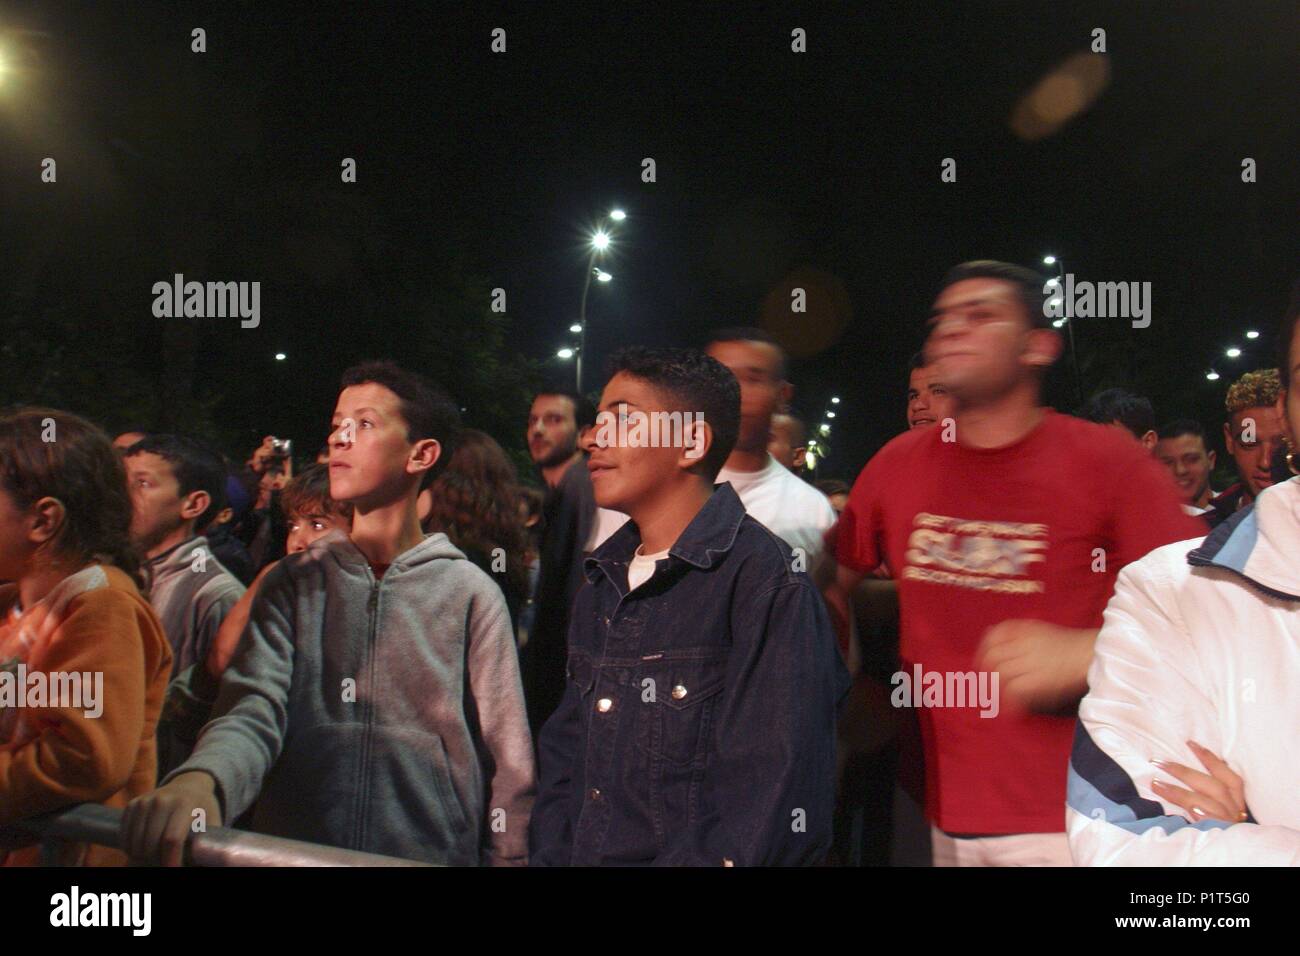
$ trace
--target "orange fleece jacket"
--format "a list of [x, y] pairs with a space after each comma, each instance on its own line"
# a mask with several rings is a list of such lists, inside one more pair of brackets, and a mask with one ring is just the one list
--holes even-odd
[[[63, 706], [0, 708], [0, 825], [88, 801], [120, 809], [132, 799], [155, 788], [157, 771], [156, 728], [171, 668], [171, 650], [154, 611], [125, 573], [110, 566], [92, 565], [63, 580], [39, 603], [16, 614], [17, 585], [0, 585], [0, 665], [23, 662], [30, 673], [102, 673], [101, 715], [89, 718], [82, 707]], [[124, 853], [102, 846], [70, 843], [60, 848], [58, 863], [76, 865], [120, 865], [128, 862]], [[38, 845], [0, 853], [5, 866], [39, 864]]]

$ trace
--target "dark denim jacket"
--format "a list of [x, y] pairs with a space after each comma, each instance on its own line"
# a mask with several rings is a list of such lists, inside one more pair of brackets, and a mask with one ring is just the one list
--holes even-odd
[[562, 702], [539, 738], [541, 789], [531, 817], [532, 865], [656, 864], [661, 865], [785, 865], [818, 863], [830, 847], [835, 780], [835, 714], [850, 684], [826, 610], [808, 572], [794, 570], [794, 556], [786, 544], [748, 515], [729, 483], [720, 485], [640, 589], [627, 593], [627, 566], [641, 540], [631, 521], [585, 561], [587, 581], [574, 600], [569, 635], [568, 682]]

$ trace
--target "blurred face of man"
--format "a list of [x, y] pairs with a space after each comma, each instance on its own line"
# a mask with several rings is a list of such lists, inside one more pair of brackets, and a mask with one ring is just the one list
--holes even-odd
[[[689, 449], [665, 444], [659, 447], [649, 447], [649, 442], [630, 442], [621, 446], [608, 440], [620, 430], [617, 415], [627, 414], [627, 434], [632, 435], [634, 415], [673, 411], [659, 391], [650, 383], [621, 371], [606, 384], [599, 408], [601, 416], [596, 428], [589, 430], [584, 437], [584, 448], [589, 454], [588, 467], [596, 503], [601, 507], [624, 512], [635, 518], [638, 513], [674, 492], [693, 465], [707, 452], [707, 444], [691, 457], [686, 456]], [[609, 415], [610, 427], [601, 427], [607, 420]], [[692, 436], [682, 436], [689, 442]]]
[[182, 496], [171, 462], [152, 452], [141, 452], [126, 458], [124, 462], [133, 509], [130, 531], [132, 540], [148, 555], [202, 514], [210, 502], [210, 496], [205, 491], [194, 491]]
[[1206, 450], [1202, 437], [1194, 434], [1184, 434], [1173, 438], [1161, 439], [1156, 443], [1155, 456], [1169, 469], [1182, 494], [1184, 503], [1196, 507], [1205, 507], [1210, 494], [1209, 483], [1215, 463], [1215, 452]]
[[1001, 398], [1024, 381], [1034, 368], [1046, 368], [1060, 350], [1059, 338], [1046, 330], [1034, 328], [1014, 284], [997, 278], [973, 278], [956, 282], [941, 291], [933, 306], [925, 350], [926, 359], [957, 404], [976, 406]]
[[741, 400], [741, 414], [740, 433], [734, 449], [750, 453], [760, 453], [766, 450], [770, 435], [773, 414], [789, 399], [793, 391], [789, 383], [784, 381], [781, 374], [781, 354], [777, 347], [767, 342], [735, 341], [711, 343], [706, 352], [730, 370], [740, 384]]
[[340, 392], [332, 420], [329, 448], [330, 496], [337, 501], [351, 501], [363, 507], [394, 502], [409, 488], [411, 477], [420, 475], [435, 463], [441, 450], [437, 441], [428, 438], [412, 443], [408, 437], [408, 426], [401, 414], [399, 397], [386, 387], [373, 382], [346, 387]]
[[807, 449], [799, 424], [791, 415], [777, 412], [772, 418], [768, 446], [769, 453], [786, 468], [793, 471], [803, 470]]
[[910, 374], [907, 400], [907, 417], [909, 428], [940, 423], [955, 415], [955, 404], [947, 388], [939, 382], [933, 364], [922, 368], [912, 370]]
[[340, 530], [347, 534], [350, 530], [350, 521], [340, 516], [317, 511], [309, 514], [291, 514], [288, 520], [288, 535], [286, 541], [287, 553], [295, 553], [306, 550], [312, 543], [333, 530]]
[[1273, 483], [1270, 472], [1270, 461], [1284, 440], [1283, 422], [1276, 406], [1260, 406], [1243, 409], [1233, 414], [1225, 425], [1225, 443], [1234, 460], [1239, 475], [1252, 499]]
[[571, 458], [577, 449], [578, 435], [574, 403], [568, 396], [541, 394], [534, 399], [529, 414], [527, 436], [530, 455], [534, 463], [540, 468], [553, 467]]

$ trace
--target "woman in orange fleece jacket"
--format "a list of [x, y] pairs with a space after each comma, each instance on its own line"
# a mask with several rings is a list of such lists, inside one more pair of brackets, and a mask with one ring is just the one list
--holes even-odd
[[[171, 666], [171, 652], [158, 620], [136, 585], [140, 562], [129, 540], [131, 505], [123, 468], [107, 437], [93, 425], [69, 413], [27, 407], [0, 416], [0, 582], [0, 641], [0, 826], [87, 801], [118, 808], [156, 786], [155, 731]], [[109, 865], [127, 863], [124, 853], [102, 846], [64, 844], [56, 855], [60, 864]], [[0, 851], [4, 866], [40, 863], [39, 845]]]

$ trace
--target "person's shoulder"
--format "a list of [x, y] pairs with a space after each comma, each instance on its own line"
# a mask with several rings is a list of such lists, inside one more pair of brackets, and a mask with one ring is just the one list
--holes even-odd
[[806, 561], [783, 539], [751, 515], [747, 514], [741, 519], [731, 551], [743, 560], [740, 572], [744, 579], [743, 590], [755, 594], [783, 584], [796, 584], [810, 581], [807, 567], [801, 568], [800, 564]]
[[827, 498], [824, 494], [792, 472], [779, 464], [782, 497], [788, 500], [793, 499], [797, 506], [811, 510], [820, 515], [824, 512], [829, 512], [833, 520], [833, 511]]
[[1072, 450], [1077, 450], [1097, 459], [1096, 464], [1123, 463], [1151, 458], [1150, 454], [1131, 436], [1124, 430], [1112, 425], [1104, 425], [1050, 409], [1043, 425], [1045, 437], [1059, 445], [1063, 443]]
[[[164, 638], [153, 607], [143, 595], [130, 575], [115, 566], [109, 565], [93, 565], [78, 573], [74, 582], [64, 581], [70, 587], [61, 598], [64, 607], [59, 616], [65, 620], [74, 614], [90, 623], [105, 617], [120, 622], [131, 620], [143, 623], [137, 628], [144, 637]], [[103, 632], [106, 636], [113, 637], [115, 628], [110, 628]], [[96, 633], [102, 629], [95, 627]]]
[[1128, 564], [1121, 573], [1129, 572], [1129, 577], [1141, 577], [1148, 581], [1170, 583], [1187, 579], [1193, 569], [1187, 559], [1189, 553], [1202, 545], [1207, 535], [1203, 534], [1156, 547], [1140, 558]]
[[941, 442], [943, 425], [935, 425], [908, 429], [891, 439], [871, 457], [863, 471], [886, 469], [919, 456], [927, 457], [932, 455], [935, 448], [955, 444]]

